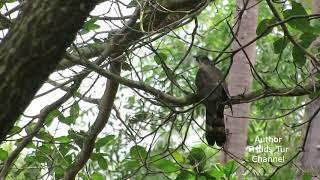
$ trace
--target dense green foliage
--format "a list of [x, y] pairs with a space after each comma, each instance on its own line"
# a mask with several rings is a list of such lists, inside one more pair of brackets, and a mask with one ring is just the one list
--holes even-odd
[[[236, 172], [240, 167], [244, 168], [243, 179], [261, 179], [269, 177], [274, 180], [295, 179], [299, 170], [295, 164], [299, 163], [299, 158], [295, 156], [301, 149], [304, 137], [302, 131], [305, 127], [304, 106], [300, 106], [309, 101], [307, 96], [291, 97], [272, 96], [252, 102], [246, 154], [243, 162], [230, 161], [224, 165], [219, 163], [220, 147], [208, 147], [203, 139], [204, 111], [202, 106], [171, 107], [155, 97], [142, 91], [121, 85], [114, 105], [114, 109], [103, 132], [99, 135], [89, 161], [77, 176], [81, 179], [101, 180], [106, 179], [171, 179], [184, 180], [237, 179], [240, 175]], [[232, 40], [231, 25], [234, 21], [235, 2], [218, 0], [211, 4], [196, 17], [192, 17], [186, 25], [176, 28], [153, 42], [148, 42], [149, 38], [156, 38], [157, 34], [148, 37], [145, 44], [133, 44], [125, 54], [126, 61], [123, 65], [121, 76], [132, 80], [141, 81], [166, 93], [178, 97], [186, 96], [195, 92], [194, 78], [197, 68], [191, 55], [205, 53], [212, 59], [217, 59], [220, 67], [226, 74], [232, 58], [227, 42]], [[44, 125], [22, 152], [9, 173], [8, 179], [61, 179], [65, 172], [75, 160], [83, 145], [83, 141], [99, 110], [95, 102], [102, 95], [105, 79], [91, 72], [85, 79], [78, 91], [78, 95], [53, 110], [46, 116]], [[303, 50], [291, 43], [265, 1], [260, 1], [259, 6], [259, 21], [257, 31], [257, 58], [255, 68], [259, 74], [270, 87], [284, 88], [308, 85], [310, 59]], [[311, 16], [311, 9], [305, 8], [297, 0], [274, 3], [282, 19], [287, 20], [285, 25], [301, 47], [318, 57], [319, 48], [310, 47], [311, 43], [320, 35], [319, 16]], [[106, 30], [106, 22], [97, 16], [91, 16], [79, 32], [77, 40], [67, 51], [76, 55], [82, 47], [98, 48], [108, 37]], [[30, 135], [36, 124], [35, 117], [28, 115], [28, 110], [26, 116], [22, 116], [11, 132], [7, 142], [0, 147], [0, 162], [4, 162], [12, 151], [20, 144], [22, 136]], [[80, 72], [79, 67], [54, 73], [51, 78], [61, 84]], [[284, 156], [284, 162], [253, 162], [253, 156], [278, 157]], [[282, 137], [280, 143], [257, 142], [256, 137]], [[58, 92], [54, 90], [45, 94], [39, 99], [48, 99], [51, 103]], [[264, 88], [262, 83], [254, 76], [252, 92]], [[249, 147], [260, 146], [272, 149], [267, 152], [250, 152]], [[13, 1], [0, 2], [1, 10], [6, 11], [6, 7]], [[311, 99], [318, 96], [318, 90], [309, 94]], [[302, 176], [305, 180], [310, 179], [311, 175], [307, 172]], [[277, 146], [287, 150], [283, 152], [275, 152]], [[33, 106], [38, 114], [42, 106]], [[103, 3], [97, 6], [108, 6]]]

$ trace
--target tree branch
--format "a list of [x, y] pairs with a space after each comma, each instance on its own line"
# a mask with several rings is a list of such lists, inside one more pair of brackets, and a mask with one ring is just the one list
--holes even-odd
[[[165, 102], [173, 106], [183, 106], [190, 105], [197, 102], [201, 100], [198, 96], [194, 94], [181, 97], [177, 97], [173, 96], [146, 84], [146, 83], [139, 81], [135, 81], [124, 78], [104, 69], [93, 63], [87, 61], [81, 63], [81, 64], [94, 71], [100, 75], [105, 77], [116, 81], [131, 88], [138, 89], [143, 91], [152, 95], [157, 99]], [[258, 100], [264, 98], [272, 96], [282, 96], [286, 97], [291, 96], [300, 96], [307, 95], [313, 93], [314, 89], [320, 88], [320, 82], [318, 82], [314, 85], [298, 86], [294, 87], [284, 88], [275, 88], [270, 86], [266, 89], [258, 90], [250, 93], [234, 96], [232, 96], [230, 102], [233, 104], [237, 104], [246, 103]]]
[[[65, 171], [64, 178], [66, 180], [74, 180], [76, 175], [86, 163], [90, 157], [91, 154], [95, 146], [95, 141], [99, 133], [102, 131], [109, 119], [113, 105], [113, 103], [117, 93], [119, 84], [117, 81], [112, 80], [108, 80], [106, 86], [104, 94], [102, 97], [98, 107], [99, 108], [99, 112], [97, 117], [95, 121], [87, 133], [87, 135], [85, 139], [80, 153], [76, 159], [76, 160], [66, 172]], [[121, 70], [121, 63], [119, 62], [115, 62], [110, 65], [109, 71], [113, 73], [119, 75]]]
[[69, 88], [67, 93], [59, 99], [53, 103], [47, 106], [41, 110], [38, 121], [35, 126], [30, 133], [28, 133], [26, 137], [24, 137], [17, 147], [10, 154], [4, 163], [1, 170], [0, 175], [0, 179], [4, 179], [10, 170], [11, 166], [14, 161], [25, 147], [31, 142], [33, 138], [40, 130], [42, 128], [46, 118], [50, 112], [62, 105], [63, 103], [73, 96], [74, 93], [76, 92], [80, 85], [82, 80], [85, 77], [81, 76], [83, 77], [78, 76], [73, 85]]
[[1, 111], [0, 116], [0, 143], [4, 140], [6, 136], [19, 116], [32, 100], [35, 94], [48, 77], [51, 72], [55, 69], [66, 49], [74, 39], [77, 31], [81, 28], [90, 11], [95, 7], [97, 1], [89, 0], [73, 0], [63, 1], [41, 0], [34, 0], [32, 1], [27, 1], [22, 8], [21, 13], [3, 40], [0, 45], [0, 97], [1, 101], [0, 106]]

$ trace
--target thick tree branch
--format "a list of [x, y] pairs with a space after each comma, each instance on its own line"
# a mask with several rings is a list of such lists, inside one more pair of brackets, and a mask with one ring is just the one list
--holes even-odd
[[0, 45], [0, 96], [1, 102], [0, 107], [1, 111], [0, 116], [0, 143], [4, 140], [6, 135], [9, 131], [19, 116], [31, 101], [34, 95], [38, 90], [49, 75], [56, 67], [66, 49], [74, 39], [77, 31], [81, 28], [86, 18], [97, 2], [90, 0], [72, 0], [64, 1], [42, 0], [35, 0], [33, 1], [27, 1], [23, 7], [21, 13], [8, 33]]
[[[181, 21], [185, 16], [191, 15], [195, 15], [195, 12], [200, 12], [203, 8], [207, 6], [206, 1], [202, 0], [180, 0], [176, 1], [172, 0], [167, 0], [160, 4], [156, 2], [151, 2], [145, 9], [141, 10], [138, 8], [136, 8], [136, 12], [133, 13], [132, 18], [127, 24], [117, 32], [110, 36], [110, 38], [104, 43], [93, 48], [87, 47], [81, 49], [80, 53], [82, 53], [81, 56], [85, 56], [87, 58], [97, 57], [99, 53], [103, 57], [108, 58], [112, 53], [117, 53], [119, 54], [138, 41], [145, 35], [153, 34], [161, 31], [159, 30], [164, 30], [171, 25], [175, 25]], [[60, 63], [56, 70], [62, 70], [71, 67], [77, 63], [69, 60], [69, 58], [64, 58]], [[135, 23], [134, 19], [139, 16], [140, 11], [144, 11], [143, 22]], [[76, 55], [72, 55], [76, 59], [77, 59]], [[143, 23], [142, 25], [139, 23]]]

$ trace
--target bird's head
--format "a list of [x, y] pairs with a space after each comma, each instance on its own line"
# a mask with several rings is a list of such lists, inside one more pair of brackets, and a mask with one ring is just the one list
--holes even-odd
[[197, 55], [193, 56], [199, 65], [204, 64], [211, 64], [211, 62], [209, 58], [205, 55]]

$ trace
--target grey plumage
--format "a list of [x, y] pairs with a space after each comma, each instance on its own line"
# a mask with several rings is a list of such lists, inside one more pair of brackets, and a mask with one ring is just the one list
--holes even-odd
[[222, 80], [223, 76], [220, 70], [214, 66], [213, 62], [210, 61], [207, 56], [200, 55], [195, 57], [199, 64], [199, 69], [197, 73], [195, 82], [197, 89], [197, 93], [200, 98], [204, 98], [203, 103], [206, 109], [206, 125], [205, 132], [206, 130], [205, 136], [207, 141], [209, 145], [214, 145], [215, 143], [219, 146], [223, 146], [226, 140], [226, 135], [224, 119], [224, 110], [225, 102], [230, 98], [226, 83], [222, 82], [219, 86], [219, 82]]

